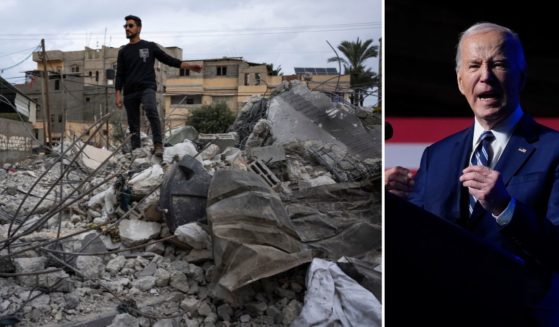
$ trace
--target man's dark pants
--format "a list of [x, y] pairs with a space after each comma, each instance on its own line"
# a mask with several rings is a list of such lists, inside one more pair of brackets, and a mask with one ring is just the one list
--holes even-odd
[[155, 89], [146, 89], [144, 90], [131, 93], [124, 96], [124, 105], [126, 109], [129, 128], [130, 133], [132, 134], [131, 143], [132, 149], [141, 147], [140, 130], [140, 104], [142, 104], [146, 115], [150, 123], [153, 137], [153, 144], [162, 143], [161, 124], [157, 110]]

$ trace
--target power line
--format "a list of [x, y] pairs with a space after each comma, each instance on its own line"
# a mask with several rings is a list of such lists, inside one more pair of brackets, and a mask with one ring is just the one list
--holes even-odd
[[[11, 66], [3, 68], [0, 68], [0, 73], [4, 73], [5, 70], [9, 70], [10, 69], [18, 66], [22, 64], [26, 61], [32, 56], [34, 51], [32, 51], [29, 55], [19, 62]], [[37, 50], [39, 48], [38, 46], [33, 49]]]
[[[278, 34], [301, 33], [327, 32], [342, 31], [372, 29], [382, 29], [382, 22], [364, 22], [362, 23], [340, 24], [316, 25], [308, 25], [260, 28], [243, 28], [222, 30], [222, 29], [177, 30], [175, 31], [146, 31], [143, 33], [151, 36], [168, 37], [208, 37], [231, 36], [257, 35]], [[65, 33], [0, 33], [0, 39], [9, 40], [18, 40], [35, 39], [41, 37], [52, 39], [63, 40], [82, 39], [85, 33], [69, 32]], [[99, 33], [89, 33], [87, 35], [102, 36], [106, 33], [97, 32]]]
[[37, 51], [35, 50], [39, 47], [37, 46], [34, 47], [28, 48], [27, 49], [19, 50], [10, 53], [2, 54], [0, 56], [0, 58], [8, 56], [19, 53], [31, 51], [29, 50]]

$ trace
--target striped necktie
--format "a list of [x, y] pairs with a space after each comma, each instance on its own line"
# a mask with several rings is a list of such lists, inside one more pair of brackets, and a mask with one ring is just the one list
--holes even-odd
[[[491, 131], [484, 131], [479, 138], [479, 142], [472, 156], [471, 161], [471, 165], [490, 166], [492, 157], [491, 152], [490, 143], [496, 138]], [[475, 197], [471, 195], [469, 197], [469, 210], [471, 216], [475, 207], [477, 201]]]

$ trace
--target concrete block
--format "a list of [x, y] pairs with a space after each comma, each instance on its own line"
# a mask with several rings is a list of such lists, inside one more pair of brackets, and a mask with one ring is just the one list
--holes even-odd
[[126, 246], [132, 246], [140, 244], [146, 242], [159, 236], [161, 230], [161, 226], [159, 223], [142, 221], [138, 220], [129, 220], [125, 219], [120, 222], [119, 227], [119, 232], [122, 242]]
[[198, 141], [202, 143], [202, 144], [206, 144], [210, 142], [217, 145], [222, 149], [229, 147], [234, 147], [238, 142], [238, 134], [235, 132], [228, 132], [230, 133], [208, 134], [199, 134]]
[[278, 186], [281, 182], [277, 176], [261, 161], [259, 160], [254, 160], [249, 166], [249, 170], [250, 170], [257, 174], [272, 188], [274, 188]]
[[272, 163], [280, 161], [286, 160], [286, 156], [284, 148], [282, 146], [274, 145], [270, 145], [272, 146], [254, 147], [247, 150], [248, 157], [252, 159], [256, 159], [266, 163]]

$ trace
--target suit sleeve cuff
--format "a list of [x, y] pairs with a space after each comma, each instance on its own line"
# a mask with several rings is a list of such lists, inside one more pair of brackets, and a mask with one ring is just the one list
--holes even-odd
[[516, 205], [516, 201], [514, 197], [511, 197], [511, 199], [509, 203], [505, 209], [498, 216], [492, 215], [500, 226], [505, 226], [509, 224], [512, 219], [514, 212], [515, 207]]

